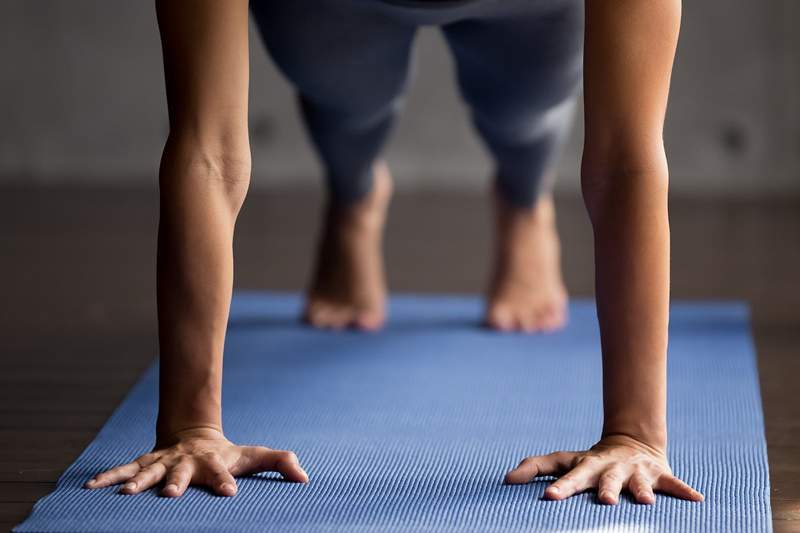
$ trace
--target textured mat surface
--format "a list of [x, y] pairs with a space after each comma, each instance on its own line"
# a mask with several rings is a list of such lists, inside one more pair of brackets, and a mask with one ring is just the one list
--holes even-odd
[[312, 478], [310, 485], [289, 484], [267, 474], [241, 480], [236, 498], [220, 498], [193, 488], [181, 499], [159, 498], [154, 491], [133, 497], [118, 495], [114, 487], [90, 492], [79, 487], [95, 472], [133, 459], [151, 446], [156, 408], [156, 371], [148, 371], [90, 445], [62, 477], [56, 491], [37, 503], [31, 516], [15, 531], [488, 531], [547, 530], [570, 531], [771, 531], [767, 461], [757, 374], [745, 307], [733, 304], [675, 304], [672, 313], [669, 376], [670, 459], [675, 472], [707, 495], [699, 505], [659, 496], [654, 506], [636, 505], [627, 497], [616, 507], [598, 505], [592, 492], [559, 503], [541, 500], [546, 481], [520, 486], [502, 486], [502, 475], [526, 455], [591, 446], [602, 424], [599, 342], [594, 307], [588, 302], [572, 303], [570, 327], [560, 333], [546, 336], [500, 335], [477, 328], [481, 302], [473, 298], [396, 297], [392, 303], [390, 328], [377, 335], [317, 332], [296, 324], [300, 302], [293, 296], [247, 293], [235, 295], [226, 347], [223, 425], [232, 440], [295, 450]]

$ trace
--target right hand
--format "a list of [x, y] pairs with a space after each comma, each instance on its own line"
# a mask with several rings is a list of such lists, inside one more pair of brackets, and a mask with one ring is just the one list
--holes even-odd
[[189, 485], [204, 485], [219, 496], [234, 496], [237, 491], [235, 476], [244, 476], [265, 471], [279, 472], [287, 481], [307, 483], [309, 478], [293, 452], [275, 450], [258, 446], [239, 446], [227, 440], [221, 432], [210, 428], [199, 428], [181, 431], [167, 439], [160, 439], [165, 445], [157, 445], [153, 451], [141, 456], [132, 462], [101, 473], [86, 483], [85, 488], [95, 489], [125, 482], [119, 493], [134, 494], [147, 490], [163, 481], [162, 496], [177, 497], [182, 495]]

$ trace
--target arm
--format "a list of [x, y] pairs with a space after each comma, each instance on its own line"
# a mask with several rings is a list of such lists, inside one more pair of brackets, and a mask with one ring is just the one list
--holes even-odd
[[220, 495], [235, 495], [236, 483], [233, 476], [274, 469], [293, 481], [308, 480], [293, 454], [259, 447], [233, 445], [222, 434], [221, 397], [223, 348], [233, 282], [232, 241], [235, 221], [249, 185], [250, 153], [247, 124], [248, 86], [248, 0], [158, 0], [156, 6], [162, 39], [170, 128], [160, 167], [160, 216], [158, 238], [157, 291], [160, 355], [159, 409], [154, 450], [132, 462], [101, 474], [86, 484], [90, 489], [125, 482], [122, 492], [134, 494], [165, 480], [164, 495], [180, 496], [190, 484], [204, 484]]
[[587, 0], [584, 75], [586, 131], [582, 168], [582, 187], [595, 238], [596, 292], [602, 343], [605, 420], [601, 440], [587, 452], [562, 452], [529, 458], [507, 476], [509, 482], [526, 482], [538, 475], [562, 475], [545, 493], [548, 498], [563, 499], [583, 490], [597, 488], [600, 502], [616, 504], [621, 489], [628, 489], [640, 503], [653, 503], [653, 488], [685, 499], [702, 500], [702, 496], [673, 476], [666, 459], [666, 367], [669, 294], [669, 228], [667, 208], [668, 171], [662, 136], [671, 73], [680, 24], [680, 0]]

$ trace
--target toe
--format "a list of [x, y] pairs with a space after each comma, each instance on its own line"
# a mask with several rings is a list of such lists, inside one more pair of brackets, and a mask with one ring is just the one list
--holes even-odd
[[313, 326], [317, 326], [319, 319], [319, 304], [314, 301], [309, 301], [306, 306], [305, 310], [303, 314], [303, 320], [308, 324]]
[[549, 316], [548, 321], [547, 327], [549, 332], [555, 332], [560, 330], [564, 328], [565, 322], [564, 317], [562, 313], [556, 312]]
[[548, 309], [547, 310], [539, 311], [535, 314], [536, 327], [536, 331], [545, 333], [553, 331], [554, 325], [554, 318]]
[[514, 318], [510, 310], [507, 306], [500, 304], [495, 304], [490, 307], [486, 321], [488, 326], [493, 329], [504, 332], [511, 331], [514, 327]]
[[563, 328], [566, 322], [566, 313], [563, 305], [552, 305], [547, 308], [543, 315], [542, 324], [543, 329], [549, 332], [557, 331]]
[[520, 330], [526, 333], [534, 333], [540, 330], [540, 319], [535, 311], [521, 311], [518, 315], [517, 321], [519, 329]]
[[309, 308], [307, 320], [311, 326], [318, 328], [326, 328], [330, 326], [332, 313], [331, 307], [321, 302], [314, 302]]
[[337, 308], [332, 308], [327, 317], [327, 327], [337, 330], [342, 330], [349, 326], [352, 322], [354, 317], [353, 311], [347, 307], [335, 307]]
[[369, 310], [365, 311], [362, 311], [356, 314], [352, 325], [357, 329], [364, 331], [376, 331], [382, 328], [385, 322], [385, 316], [382, 312], [374, 310]]

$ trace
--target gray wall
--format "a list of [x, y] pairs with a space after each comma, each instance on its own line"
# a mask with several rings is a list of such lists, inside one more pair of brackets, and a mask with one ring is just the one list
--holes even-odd
[[[110, 0], [0, 0], [0, 159], [0, 182], [25, 181], [45, 183], [153, 184], [166, 125], [159, 46], [152, 1]], [[756, 2], [749, 0], [693, 0], [685, 3], [682, 36], [673, 84], [666, 138], [671, 163], [673, 192], [686, 193], [800, 193], [800, 40], [793, 31], [800, 14], [800, 4], [795, 0]], [[389, 156], [401, 187], [472, 188], [485, 186], [488, 165], [483, 149], [473, 135], [452, 82], [450, 59], [437, 33], [425, 29], [419, 39], [417, 78], [404, 116], [390, 146]], [[296, 116], [289, 86], [278, 76], [252, 32], [251, 128], [255, 185], [304, 185], [315, 182], [319, 170]], [[576, 190], [581, 138], [580, 119], [563, 160], [562, 190]]]

